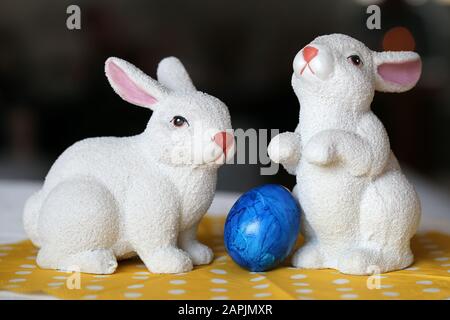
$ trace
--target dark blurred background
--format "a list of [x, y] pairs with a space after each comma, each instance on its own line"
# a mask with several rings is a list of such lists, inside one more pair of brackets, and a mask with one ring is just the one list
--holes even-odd
[[[0, 4], [0, 179], [43, 179], [52, 163], [61, 152], [77, 140], [94, 136], [126, 136], [142, 132], [150, 116], [149, 111], [128, 104], [120, 99], [109, 86], [104, 75], [103, 64], [107, 56], [119, 56], [135, 64], [151, 76], [155, 76], [157, 63], [164, 57], [172, 55], [179, 57], [188, 69], [198, 89], [219, 97], [229, 106], [234, 128], [275, 128], [293, 131], [298, 121], [299, 105], [290, 85], [293, 58], [300, 49], [318, 35], [340, 32], [357, 38], [375, 50], [416, 50], [423, 57], [423, 74], [417, 88], [402, 94], [376, 94], [372, 107], [385, 125], [390, 136], [392, 148], [404, 167], [428, 178], [445, 190], [450, 191], [450, 0], [372, 0], [299, 1], [295, 0], [272, 1], [256, 0], [234, 1], [183, 1], [145, 0], [123, 1], [2, 0]], [[295, 179], [282, 170], [275, 176], [260, 176], [260, 164], [248, 165], [229, 165], [221, 169], [219, 184], [220, 190], [243, 191], [265, 182], [275, 182], [293, 186]], [[369, 30], [366, 26], [368, 4], [378, 4], [381, 9], [381, 30]], [[67, 30], [67, 6], [75, 4], [81, 8], [81, 30]]]

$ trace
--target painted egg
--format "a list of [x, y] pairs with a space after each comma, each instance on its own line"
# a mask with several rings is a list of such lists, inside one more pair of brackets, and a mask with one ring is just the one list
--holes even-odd
[[272, 269], [284, 261], [294, 248], [298, 236], [300, 225], [300, 208], [296, 200], [288, 189], [280, 185], [272, 184], [267, 184], [252, 189], [242, 195], [231, 208], [226, 220], [224, 230], [224, 241], [227, 252], [238, 265], [252, 271], [262, 271]]

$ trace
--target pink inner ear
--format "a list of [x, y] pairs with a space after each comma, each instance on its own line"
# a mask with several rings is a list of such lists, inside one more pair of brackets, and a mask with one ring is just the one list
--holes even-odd
[[419, 79], [421, 72], [421, 63], [420, 58], [419, 60], [397, 63], [384, 63], [379, 66], [377, 70], [379, 75], [386, 81], [404, 86], [410, 86], [415, 84]]
[[157, 99], [143, 90], [118, 66], [113, 62], [111, 61], [107, 63], [106, 72], [111, 81], [113, 82], [117, 90], [119, 95], [125, 100], [131, 103], [141, 106], [151, 105], [157, 102]]

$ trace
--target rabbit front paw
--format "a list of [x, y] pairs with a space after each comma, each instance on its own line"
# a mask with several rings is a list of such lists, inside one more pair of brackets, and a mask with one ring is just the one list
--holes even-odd
[[280, 163], [283, 164], [288, 163], [293, 164], [299, 160], [300, 154], [300, 141], [299, 137], [296, 133], [290, 132], [286, 132], [278, 135], [273, 138], [269, 144], [268, 148], [268, 152], [270, 159], [276, 163]]
[[305, 145], [304, 155], [305, 159], [310, 163], [319, 166], [325, 166], [329, 164], [335, 160], [335, 149], [332, 141], [327, 134], [323, 134], [319, 133], [311, 138], [309, 142]]
[[214, 256], [213, 251], [207, 246], [197, 241], [192, 241], [181, 248], [184, 250], [189, 254], [194, 265], [202, 265], [209, 264], [212, 260]]
[[311, 243], [303, 246], [293, 255], [292, 260], [292, 265], [297, 268], [303, 268], [307, 269], [316, 268], [324, 268], [323, 258], [320, 250], [317, 244], [311, 244]]
[[141, 257], [149, 270], [154, 273], [179, 273], [191, 271], [193, 268], [193, 264], [191, 259], [187, 253], [180, 249], [175, 247], [164, 247], [151, 252], [147, 257]]
[[338, 259], [338, 264], [337, 268], [340, 272], [345, 274], [360, 275], [370, 275], [376, 267], [381, 273], [380, 267], [381, 255], [377, 252], [373, 250], [364, 249], [360, 248], [354, 248], [346, 251], [346, 253]]

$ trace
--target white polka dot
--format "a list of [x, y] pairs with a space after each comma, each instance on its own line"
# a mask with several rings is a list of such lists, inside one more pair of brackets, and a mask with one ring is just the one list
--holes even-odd
[[446, 297], [448, 298], [444, 298], [444, 300], [450, 300], [450, 297]]
[[134, 276], [131, 278], [138, 280], [145, 280], [149, 278], [148, 276]]
[[91, 285], [84, 287], [88, 290], [95, 291], [103, 290], [104, 288], [103, 286], [97, 285]]
[[302, 274], [297, 274], [293, 275], [289, 278], [294, 279], [303, 279], [307, 277], [306, 275]]
[[380, 288], [385, 289], [391, 288], [394, 286], [392, 285], [380, 285]]
[[345, 284], [349, 283], [349, 280], [348, 279], [344, 279], [340, 278], [342, 279], [338, 279], [331, 281], [335, 284], [342, 285], [340, 284]]
[[254, 289], [264, 289], [269, 287], [269, 284], [261, 284], [253, 286]]
[[448, 261], [450, 258], [446, 257], [439, 257], [434, 259], [436, 261]]
[[97, 297], [97, 295], [86, 295], [81, 298], [83, 299], [90, 300], [98, 298]]
[[293, 285], [296, 286], [309, 286], [309, 283], [301, 282], [294, 282]]
[[341, 295], [341, 298], [346, 299], [353, 299], [358, 298], [358, 295], [356, 294], [345, 294]]
[[36, 256], [29, 256], [25, 258], [28, 260], [36, 260]]
[[343, 287], [339, 287], [335, 289], [338, 291], [343, 292], [353, 291], [353, 289], [351, 288]]
[[134, 272], [134, 274], [139, 275], [150, 275], [150, 273], [149, 272], [145, 272], [141, 271], [142, 272]]
[[228, 281], [224, 279], [214, 278], [212, 279], [211, 280], [212, 283], [221, 284], [227, 283]]
[[10, 285], [6, 285], [3, 287], [8, 289], [11, 288], [18, 288], [21, 286], [12, 284]]
[[107, 278], [111, 276], [108, 275], [94, 275], [94, 278]]
[[214, 296], [210, 299], [213, 300], [227, 300], [230, 298], [226, 296]]
[[142, 293], [132, 292], [126, 292], [125, 294], [124, 292], [124, 297], [127, 298], [138, 298], [142, 296]]
[[54, 287], [58, 287], [64, 285], [64, 282], [52, 282], [47, 284], [49, 285], [47, 286]]
[[20, 275], [27, 275], [33, 273], [30, 271], [18, 271], [16, 272], [15, 273], [15, 274]]
[[24, 264], [19, 266], [22, 268], [26, 268], [33, 269], [37, 267], [34, 265], [28, 264]]
[[397, 292], [393, 292], [387, 291], [382, 293], [384, 294], [382, 295], [390, 297], [395, 297], [401, 295]]
[[174, 290], [169, 290], [168, 293], [173, 295], [177, 295], [184, 294], [186, 291], [182, 289], [172, 289]]
[[257, 274], [258, 275], [261, 274], [266, 274], [266, 272], [259, 271], [255, 272], [257, 271], [252, 271], [248, 273], [253, 275]]
[[220, 256], [216, 258], [215, 261], [220, 262], [226, 261], [227, 260], [227, 256]]
[[254, 282], [261, 281], [267, 278], [265, 276], [261, 276], [259, 277], [251, 278], [250, 281]]
[[420, 269], [417, 267], [410, 267], [403, 270], [412, 271], [416, 271]]
[[416, 284], [425, 285], [430, 285], [434, 282], [427, 280], [423, 280], [421, 281], [416, 281]]
[[187, 274], [186, 272], [182, 272], [184, 273], [179, 273], [173, 274], [176, 276], [183, 276]]
[[221, 288], [214, 288], [210, 289], [210, 291], [215, 292], [227, 292], [228, 290], [229, 289]]
[[8, 255], [8, 253], [0, 252], [0, 257], [3, 257]]
[[227, 272], [225, 270], [221, 269], [214, 269], [210, 270], [211, 273], [218, 274], [227, 274]]
[[258, 293], [253, 295], [255, 296], [253, 297], [259, 298], [264, 297], [268, 297], [272, 295], [271, 293]]
[[23, 278], [14, 278], [9, 280], [10, 283], [15, 283], [24, 282], [27, 280]]
[[67, 278], [67, 276], [54, 276], [53, 279], [58, 280], [66, 280]]
[[297, 299], [302, 300], [314, 300], [314, 298], [306, 296], [298, 296]]
[[450, 263], [444, 263], [446, 264], [441, 264], [441, 266], [446, 267], [450, 267]]
[[13, 250], [13, 247], [7, 246], [2, 246], [1, 248], [0, 246], [0, 250], [3, 251], [9, 251]]
[[175, 279], [177, 280], [170, 280], [170, 283], [175, 285], [179, 285], [186, 284], [186, 281], [185, 280], [181, 280]]
[[132, 284], [134, 285], [130, 285], [126, 288], [131, 289], [137, 289], [142, 288], [145, 286], [142, 284]]
[[294, 290], [298, 293], [303, 293], [305, 294], [310, 293], [314, 290], [308, 289], [296, 289], [298, 290]]
[[440, 292], [440, 289], [438, 288], [428, 288], [421, 290], [424, 292], [431, 293], [435, 293]]

